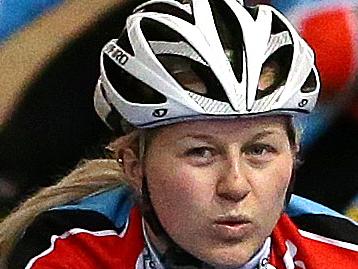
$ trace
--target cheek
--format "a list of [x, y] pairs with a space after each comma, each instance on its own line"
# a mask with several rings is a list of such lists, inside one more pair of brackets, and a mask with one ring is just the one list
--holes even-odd
[[289, 157], [288, 160], [285, 159], [280, 162], [279, 162], [278, 166], [275, 170], [275, 174], [277, 175], [277, 182], [275, 182], [275, 186], [274, 186], [277, 190], [277, 195], [280, 197], [285, 196], [287, 189], [292, 178], [293, 164], [293, 160]]
[[275, 194], [279, 197], [283, 196], [285, 193], [291, 179], [292, 172], [292, 168], [291, 165], [283, 163], [282, 166], [279, 166], [273, 169], [270, 174], [271, 183], [270, 186], [267, 186], [269, 192]]
[[293, 162], [288, 158], [282, 158], [277, 160], [273, 166], [263, 172], [259, 180], [255, 183], [257, 192], [256, 193], [263, 210], [265, 211], [269, 210], [276, 213], [276, 214], [280, 214], [283, 208], [284, 203], [288, 186], [290, 182], [292, 174], [292, 168]]
[[197, 171], [191, 167], [188, 167], [177, 162], [171, 162], [169, 158], [165, 161], [157, 164], [153, 163], [147, 166], [146, 172], [147, 176], [149, 189], [153, 205], [161, 219], [165, 222], [164, 220], [168, 220], [169, 222], [176, 221], [178, 224], [178, 219], [189, 218], [193, 216], [193, 212], [198, 211], [204, 207], [205, 208], [211, 196], [212, 190], [207, 180], [207, 175], [201, 171]]
[[286, 196], [286, 192], [291, 178], [292, 166], [292, 162], [285, 161], [278, 162], [272, 167], [263, 172], [257, 177], [253, 188], [255, 189], [256, 205], [257, 212], [256, 218], [258, 222], [259, 231], [258, 233], [263, 238], [267, 237], [272, 231], [282, 213]]

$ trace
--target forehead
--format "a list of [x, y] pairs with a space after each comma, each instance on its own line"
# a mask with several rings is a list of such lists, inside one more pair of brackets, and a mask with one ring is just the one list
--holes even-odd
[[238, 135], [253, 134], [267, 130], [275, 131], [279, 133], [286, 133], [288, 117], [282, 116], [256, 116], [252, 117], [222, 120], [223, 119], [205, 120], [199, 120], [173, 124], [165, 127], [161, 127], [157, 135], [163, 138], [164, 135], [167, 139], [171, 137], [176, 138], [190, 134], [202, 134], [211, 136], [230, 135]]

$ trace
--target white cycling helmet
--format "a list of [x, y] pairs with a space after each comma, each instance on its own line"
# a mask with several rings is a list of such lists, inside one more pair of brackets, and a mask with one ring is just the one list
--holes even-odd
[[313, 51], [284, 16], [274, 8], [267, 5], [245, 6], [242, 0], [193, 0], [189, 1], [161, 0], [151, 0], [137, 7], [127, 19], [124, 30], [119, 39], [112, 40], [104, 46], [101, 55], [101, 74], [95, 92], [95, 107], [97, 112], [107, 125], [115, 129], [119, 127], [122, 117], [133, 126], [140, 128], [148, 128], [193, 119], [246, 116], [261, 114], [285, 114], [292, 115], [298, 112], [309, 113], [314, 107], [319, 93], [320, 83]]

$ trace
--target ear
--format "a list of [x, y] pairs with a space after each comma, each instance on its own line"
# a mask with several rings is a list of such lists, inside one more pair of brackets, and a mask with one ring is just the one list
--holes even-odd
[[301, 149], [300, 144], [296, 144], [294, 147], [294, 151], [295, 155], [299, 154]]
[[293, 158], [295, 162], [300, 160], [300, 151], [301, 149], [300, 144], [295, 144], [297, 145], [293, 145], [291, 148]]
[[143, 166], [136, 153], [131, 148], [127, 148], [123, 150], [122, 157], [123, 166], [125, 175], [129, 182], [131, 186], [135, 188], [136, 190], [140, 192], [142, 186], [143, 170]]

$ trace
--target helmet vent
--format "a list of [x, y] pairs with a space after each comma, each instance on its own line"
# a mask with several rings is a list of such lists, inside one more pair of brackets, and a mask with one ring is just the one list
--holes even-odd
[[118, 47], [119, 46], [128, 53], [134, 56], [134, 52], [129, 40], [127, 29], [125, 29], [121, 34], [117, 42]]
[[259, 8], [257, 7], [246, 7], [245, 5], [245, 8], [247, 11], [252, 17], [255, 20], [255, 22], [258, 16]]
[[280, 33], [286, 31], [290, 32], [287, 26], [282, 21], [278, 16], [273, 13], [272, 14], [272, 27], [271, 32], [272, 36], [274, 34]]
[[174, 5], [166, 3], [151, 3], [153, 4], [148, 4], [143, 7], [144, 8], [138, 11], [141, 12], [154, 12], [171, 15], [184, 20], [192, 24], [196, 23], [195, 22], [193, 16], [184, 10]]
[[102, 83], [99, 83], [98, 85], [105, 102], [106, 102], [106, 106], [108, 105], [109, 110], [107, 110], [104, 116], [103, 114], [104, 120], [110, 127], [111, 128], [116, 131], [119, 130], [121, 130], [120, 122], [121, 122], [122, 117], [117, 110], [108, 100], [108, 98], [105, 90], [103, 87]]
[[309, 93], [315, 91], [317, 87], [317, 81], [316, 76], [313, 69], [312, 69], [310, 73], [305, 82], [301, 88], [301, 92], [304, 93]]
[[111, 104], [110, 105], [111, 109], [107, 116], [106, 115], [105, 121], [115, 132], [122, 133], [122, 129], [121, 122], [123, 118], [115, 107]]
[[166, 97], [148, 85], [144, 83], [132, 75], [127, 72], [123, 69], [119, 68], [107, 55], [103, 55], [104, 66], [106, 67], [106, 75], [108, 80], [111, 84], [114, 89], [127, 101], [132, 103], [145, 104], [159, 104], [164, 103], [167, 101]]
[[293, 56], [293, 49], [292, 45], [285, 45], [280, 48], [273, 53], [267, 59], [262, 66], [258, 87], [256, 94], [256, 100], [260, 99], [272, 93], [281, 86], [285, 85], [290, 69]]
[[204, 96], [208, 98], [222, 102], [229, 102], [228, 98], [221, 84], [211, 69], [205, 65], [186, 57], [177, 55], [158, 55], [158, 58], [164, 67], [176, 80], [183, 88], [198, 95]]
[[[184, 41], [188, 42], [182, 36], [173, 30], [169, 27], [163, 24], [152, 19], [147, 18], [143, 18], [141, 21], [141, 29], [146, 39], [146, 40], [153, 41], [160, 41], [177, 42]], [[157, 30], [160, 29], [160, 31]]]
[[243, 52], [244, 48], [243, 41], [243, 35], [241, 26], [237, 18], [230, 7], [223, 1], [209, 0], [212, 10], [217, 31], [225, 52], [229, 60], [237, 80], [241, 83], [242, 82], [243, 64]]

